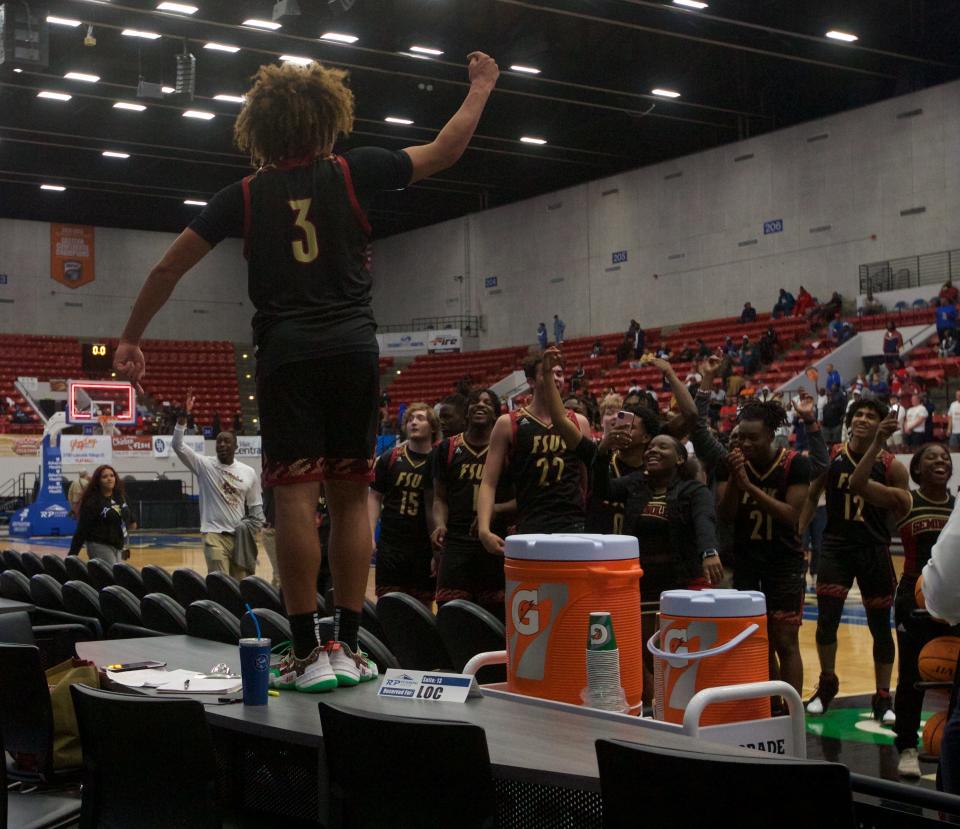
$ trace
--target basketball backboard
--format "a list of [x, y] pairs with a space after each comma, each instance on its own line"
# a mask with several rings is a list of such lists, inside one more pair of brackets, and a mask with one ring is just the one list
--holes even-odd
[[66, 412], [67, 422], [74, 425], [95, 424], [102, 423], [101, 418], [108, 417], [117, 425], [134, 425], [136, 421], [136, 397], [134, 388], [130, 383], [119, 381], [97, 381], [69, 380], [68, 385], [68, 394]]

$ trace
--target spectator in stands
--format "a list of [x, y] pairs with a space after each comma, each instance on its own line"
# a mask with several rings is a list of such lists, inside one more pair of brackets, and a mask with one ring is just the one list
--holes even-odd
[[633, 353], [634, 359], [639, 359], [644, 352], [646, 335], [644, 330], [636, 320], [632, 319], [629, 326], [626, 334], [626, 338], [630, 343]]
[[577, 369], [571, 376], [569, 383], [571, 392], [578, 392], [584, 384], [586, 379], [586, 373], [582, 364], [578, 364]]
[[836, 383], [828, 393], [828, 401], [823, 408], [822, 421], [824, 440], [829, 445], [841, 442], [844, 417], [846, 410], [847, 402], [841, 385]]
[[564, 341], [565, 323], [555, 313], [553, 324], [555, 344], [558, 346], [562, 345]]
[[709, 391], [709, 397], [708, 418], [712, 427], [716, 429], [719, 423], [721, 414], [721, 410], [726, 403], [726, 394], [722, 386], [722, 379], [719, 377], [715, 377], [712, 382], [712, 387]]
[[928, 417], [925, 423], [924, 444], [932, 443], [933, 439], [935, 406], [930, 396], [929, 391], [924, 391], [921, 401], [928, 413]]
[[829, 399], [827, 393], [826, 389], [821, 387], [817, 391], [817, 406], [818, 418], [822, 419], [824, 409]]
[[876, 398], [881, 400], [885, 400], [889, 394], [889, 385], [881, 376], [876, 366], [870, 373], [867, 387], [870, 393]]
[[956, 451], [960, 450], [960, 388], [955, 393], [955, 400], [951, 403], [947, 413], [947, 422], [946, 433], [949, 437], [949, 446], [951, 450]]
[[885, 361], [890, 362], [899, 355], [903, 347], [903, 336], [898, 330], [895, 321], [890, 320], [887, 325], [887, 329], [883, 338], [883, 352]]
[[11, 422], [18, 424], [25, 424], [30, 422], [29, 415], [15, 403], [11, 415]]
[[537, 333], [537, 341], [541, 350], [546, 350], [548, 339], [548, 332], [545, 323], [541, 322], [538, 326]]
[[651, 384], [647, 384], [644, 394], [640, 396], [640, 403], [643, 404], [645, 394], [646, 404], [655, 411], [659, 412], [659, 397]]
[[746, 302], [740, 316], [740, 323], [745, 324], [755, 322], [757, 319], [757, 313], [755, 308], [753, 308], [750, 302]]
[[680, 353], [679, 356], [680, 361], [685, 362], [690, 362], [694, 360], [697, 354], [697, 353], [692, 343], [686, 343]]
[[656, 356], [661, 359], [669, 360], [672, 355], [671, 350], [666, 342], [662, 342], [656, 353]]
[[870, 286], [868, 285], [866, 296], [862, 305], [859, 310], [860, 315], [873, 315], [883, 313], [885, 309], [882, 303], [874, 297]]
[[700, 360], [705, 359], [710, 356], [713, 352], [709, 345], [705, 341], [702, 337], [697, 339], [698, 347], [697, 358]]
[[957, 311], [956, 306], [948, 301], [944, 296], [939, 297], [939, 306], [936, 310], [935, 314], [936, 320], [936, 327], [938, 339], [943, 340], [948, 334], [955, 339], [955, 333], [957, 318]]
[[796, 304], [796, 300], [791, 293], [782, 288], [779, 291], [778, 299], [773, 307], [772, 312], [773, 319], [776, 319], [790, 315], [793, 309]]
[[777, 336], [771, 325], [761, 338], [758, 349], [759, 353], [759, 362], [763, 365], [768, 365], [772, 363], [775, 357], [775, 348], [777, 341]]
[[836, 386], [842, 388], [842, 380], [840, 374], [836, 369], [832, 363], [828, 363], [825, 368], [826, 376], [826, 389], [829, 394]]
[[801, 285], [798, 294], [793, 310], [793, 316], [798, 317], [806, 316], [807, 312], [814, 307], [815, 301], [812, 295]]
[[734, 401], [739, 397], [741, 390], [745, 387], [746, 383], [742, 368], [738, 368], [727, 378], [727, 383], [726, 396], [729, 401]]
[[638, 379], [632, 378], [627, 392], [629, 396], [635, 394], [639, 395], [643, 393], [643, 389], [640, 385]]
[[77, 509], [78, 523], [67, 555], [78, 555], [82, 546], [86, 545], [89, 559], [97, 558], [112, 566], [125, 558], [129, 557], [128, 532], [137, 528], [126, 500], [123, 482], [111, 465], [102, 465], [96, 468], [83, 492]]
[[594, 343], [591, 352], [591, 358], [596, 358], [602, 356], [603, 352], [603, 345], [601, 340], [597, 339]]
[[724, 356], [731, 359], [736, 355], [737, 347], [731, 336], [726, 336], [724, 342], [724, 343], [720, 349]]
[[941, 358], [945, 358], [955, 356], [958, 350], [958, 344], [953, 332], [946, 332], [945, 336], [938, 341], [938, 354]]
[[941, 288], [939, 294], [939, 299], [945, 299], [949, 305], [956, 305], [960, 299], [960, 292], [957, 287], [953, 285], [952, 281], [949, 277]]
[[896, 394], [891, 394], [889, 397], [890, 412], [897, 416], [898, 428], [891, 436], [888, 442], [890, 447], [895, 448], [900, 448], [904, 446], [904, 432], [903, 432], [906, 415], [906, 408], [900, 404], [900, 397]]
[[830, 339], [836, 346], [844, 343], [852, 337], [856, 332], [852, 324], [845, 320], [841, 319], [841, 315], [837, 311], [833, 320], [828, 327], [828, 331]]
[[904, 432], [908, 447], [915, 449], [920, 447], [925, 443], [926, 423], [930, 417], [930, 413], [918, 394], [913, 394], [911, 398], [911, 407], [907, 410], [904, 427]]
[[[68, 499], [70, 506], [71, 514], [75, 519], [79, 518], [79, 507], [83, 493], [89, 482], [89, 474], [87, 470], [82, 470], [79, 474], [78, 480], [71, 483], [68, 490]], [[960, 429], [958, 429], [958, 434], [960, 434]]]
[[625, 335], [623, 342], [618, 347], [616, 353], [616, 360], [617, 364], [621, 364], [629, 358], [633, 350], [633, 342], [629, 335]]

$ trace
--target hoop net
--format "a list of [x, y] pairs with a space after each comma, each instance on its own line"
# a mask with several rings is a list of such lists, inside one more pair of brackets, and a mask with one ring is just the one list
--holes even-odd
[[116, 419], [107, 413], [106, 415], [98, 415], [97, 420], [100, 426], [100, 433], [105, 436], [111, 436], [115, 434], [117, 430], [116, 423]]

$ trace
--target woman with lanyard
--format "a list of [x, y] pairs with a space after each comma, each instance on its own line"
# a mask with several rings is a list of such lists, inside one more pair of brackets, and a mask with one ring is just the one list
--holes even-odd
[[128, 544], [128, 530], [137, 528], [126, 500], [123, 484], [113, 467], [101, 464], [94, 472], [81, 497], [78, 508], [78, 523], [68, 555], [78, 555], [85, 542], [90, 559], [98, 558], [111, 566], [129, 555]]
[[944, 445], [933, 443], [921, 448], [912, 457], [909, 468], [910, 478], [920, 488], [910, 492], [896, 487], [888, 486], [870, 478], [870, 471], [898, 425], [896, 414], [890, 413], [880, 425], [870, 446], [858, 463], [849, 481], [850, 491], [872, 505], [889, 511], [897, 523], [904, 549], [904, 568], [895, 594], [894, 612], [898, 649], [898, 681], [894, 701], [896, 747], [899, 753], [898, 772], [902, 777], [916, 779], [922, 775], [918, 760], [917, 733], [920, 723], [923, 695], [913, 684], [920, 681], [918, 658], [920, 651], [931, 639], [945, 635], [957, 635], [957, 628], [951, 629], [927, 615], [916, 616], [915, 586], [922, 570], [930, 558], [932, 549], [953, 511], [955, 499], [947, 489], [953, 470], [950, 454]]

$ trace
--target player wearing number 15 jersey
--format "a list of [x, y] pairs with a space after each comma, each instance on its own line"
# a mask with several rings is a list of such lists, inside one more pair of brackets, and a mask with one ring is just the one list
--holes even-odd
[[432, 489], [429, 456], [435, 441], [439, 436], [439, 422], [432, 408], [423, 403], [413, 403], [404, 413], [403, 430], [409, 440], [379, 455], [376, 462], [368, 502], [371, 525], [380, 519], [380, 534], [376, 546], [376, 593], [378, 597], [391, 592], [403, 592], [415, 597], [429, 607], [434, 599], [435, 579], [427, 520], [428, 512], [427, 492]]
[[[890, 626], [890, 611], [894, 601], [895, 575], [889, 548], [891, 532], [886, 513], [851, 490], [850, 481], [860, 459], [870, 447], [887, 412], [887, 406], [874, 400], [861, 400], [851, 406], [846, 416], [850, 437], [848, 442], [836, 448], [828, 470], [810, 488], [804, 515], [808, 521], [825, 487], [827, 519], [817, 579], [818, 614], [816, 640], [821, 672], [817, 690], [807, 705], [808, 714], [821, 714], [826, 710], [840, 687], [836, 671], [837, 633], [845, 600], [853, 582], [857, 581], [872, 637], [877, 691], [873, 703], [875, 718], [890, 726], [894, 720], [889, 689], [895, 653], [895, 648]], [[870, 479], [889, 486], [907, 490], [907, 469], [884, 450], [870, 468]]]

